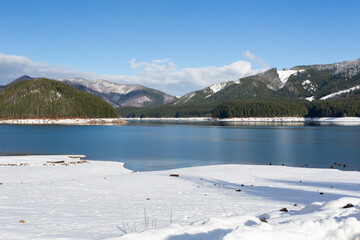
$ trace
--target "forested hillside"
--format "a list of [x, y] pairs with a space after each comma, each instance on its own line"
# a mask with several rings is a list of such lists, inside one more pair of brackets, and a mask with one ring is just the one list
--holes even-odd
[[232, 101], [230, 102], [226, 102], [217, 106], [212, 112], [212, 116], [218, 118], [225, 118], [244, 117], [242, 118], [251, 117], [284, 117], [288, 116], [297, 117], [303, 117], [308, 114], [308, 110], [303, 102], [295, 103], [297, 102], [277, 102], [255, 101]]
[[349, 98], [334, 99], [321, 101], [322, 100], [312, 102], [308, 104], [308, 117], [360, 117], [360, 96], [357, 96]]
[[199, 104], [195, 105], [189, 104], [183, 105], [165, 105], [158, 107], [145, 108], [145, 107], [141, 108], [135, 107], [121, 107], [117, 108], [119, 113], [120, 117], [133, 118], [153, 118], [166, 117], [170, 118], [189, 117], [211, 117], [211, 113], [216, 105], [214, 104]]
[[242, 118], [251, 117], [360, 117], [360, 96], [355, 96], [354, 97], [326, 100], [317, 100], [312, 102], [304, 101], [260, 101], [248, 100], [228, 101], [217, 105], [213, 104], [193, 104], [169, 105], [153, 108], [149, 108], [123, 107], [117, 109], [121, 117], [136, 118], [144, 118], [148, 117], [152, 118], [167, 117], [173, 118], [184, 117], [203, 117], [226, 118], [231, 118], [238, 117]]
[[97, 97], [78, 90], [64, 83], [58, 81], [42, 78], [41, 79], [23, 80], [15, 82], [0, 90], [0, 118], [29, 118], [33, 117], [48, 118], [75, 117], [117, 117], [116, 109], [109, 104]]

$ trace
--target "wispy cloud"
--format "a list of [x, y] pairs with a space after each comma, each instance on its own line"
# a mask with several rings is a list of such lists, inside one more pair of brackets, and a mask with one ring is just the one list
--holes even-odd
[[[59, 79], [75, 77], [85, 78], [90, 80], [99, 79], [104, 79], [118, 83], [131, 84], [139, 84], [161, 90], [174, 95], [182, 95], [188, 92], [200, 89], [216, 83], [232, 80], [236, 80], [243, 77], [258, 73], [267, 69], [266, 63], [259, 58], [247, 51], [243, 55], [256, 64], [263, 67], [259, 69], [254, 69], [251, 62], [239, 60], [228, 65], [219, 67], [213, 66], [194, 68], [186, 68], [178, 69], [175, 63], [168, 58], [162, 59], [156, 59], [150, 62], [139, 62], [134, 58], [129, 61], [130, 67], [139, 70], [138, 75], [111, 75], [101, 74], [83, 71], [70, 67], [60, 66], [55, 66], [44, 63], [32, 61], [26, 57], [0, 54], [0, 84], [5, 84], [22, 75], [28, 75], [36, 77], [46, 77], [55, 79]], [[258, 64], [259, 60], [264, 64]]]
[[264, 67], [266, 69], [268, 69], [269, 68], [267, 64], [262, 58], [255, 55], [248, 50], [247, 50], [243, 52], [243, 56], [247, 59], [251, 61], [257, 65]]

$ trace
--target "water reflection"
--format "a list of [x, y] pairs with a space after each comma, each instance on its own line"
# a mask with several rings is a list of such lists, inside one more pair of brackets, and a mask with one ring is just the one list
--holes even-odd
[[239, 124], [227, 123], [223, 126], [219, 123], [179, 123], [149, 122], [145, 123], [133, 122], [123, 126], [20, 126], [4, 125], [0, 126], [0, 154], [84, 154], [93, 160], [104, 160], [125, 162], [128, 168], [140, 171], [169, 169], [183, 167], [216, 164], [267, 164], [271, 162], [276, 165], [300, 166], [306, 164], [312, 167], [329, 168], [334, 162], [347, 163], [347, 170], [360, 170], [360, 126], [307, 126], [296, 123], [270, 123], [266, 125], [243, 123]]
[[307, 124], [304, 122], [229, 122], [223, 121], [225, 122], [219, 122], [219, 126], [304, 126]]

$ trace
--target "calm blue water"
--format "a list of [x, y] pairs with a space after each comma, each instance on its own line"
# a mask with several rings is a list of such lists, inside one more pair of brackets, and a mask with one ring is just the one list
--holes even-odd
[[119, 161], [126, 163], [126, 167], [138, 171], [169, 169], [190, 166], [237, 163], [242, 164], [279, 164], [284, 163], [291, 166], [300, 166], [307, 163], [311, 167], [319, 167], [328, 168], [335, 162], [345, 163], [349, 166], [345, 170], [360, 170], [360, 127], [326, 126], [228, 126], [162, 123], [132, 123], [124, 126], [38, 126], [0, 125], [0, 154], [85, 154], [89, 159]]

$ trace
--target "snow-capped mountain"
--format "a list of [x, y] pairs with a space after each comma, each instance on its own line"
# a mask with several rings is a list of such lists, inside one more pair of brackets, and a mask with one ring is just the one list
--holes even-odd
[[124, 106], [133, 106], [137, 107], [152, 106], [156, 106], [166, 104], [175, 100], [177, 98], [157, 90], [145, 87], [140, 85], [120, 84], [115, 83], [104, 80], [98, 80], [92, 81], [80, 78], [72, 78], [70, 79], [65, 79], [59, 80], [70, 85], [80, 90], [85, 91], [89, 93], [97, 96], [110, 103], [115, 107]]
[[318, 99], [323, 100], [336, 97], [341, 97], [360, 93], [360, 58], [356, 60], [323, 65], [296, 66], [290, 69], [286, 69], [280, 70], [273, 68], [261, 73], [234, 81], [225, 82], [213, 85], [198, 91], [189, 93], [176, 100], [173, 104], [190, 103], [220, 102], [228, 100], [244, 99], [267, 100], [302, 99], [311, 101]]

